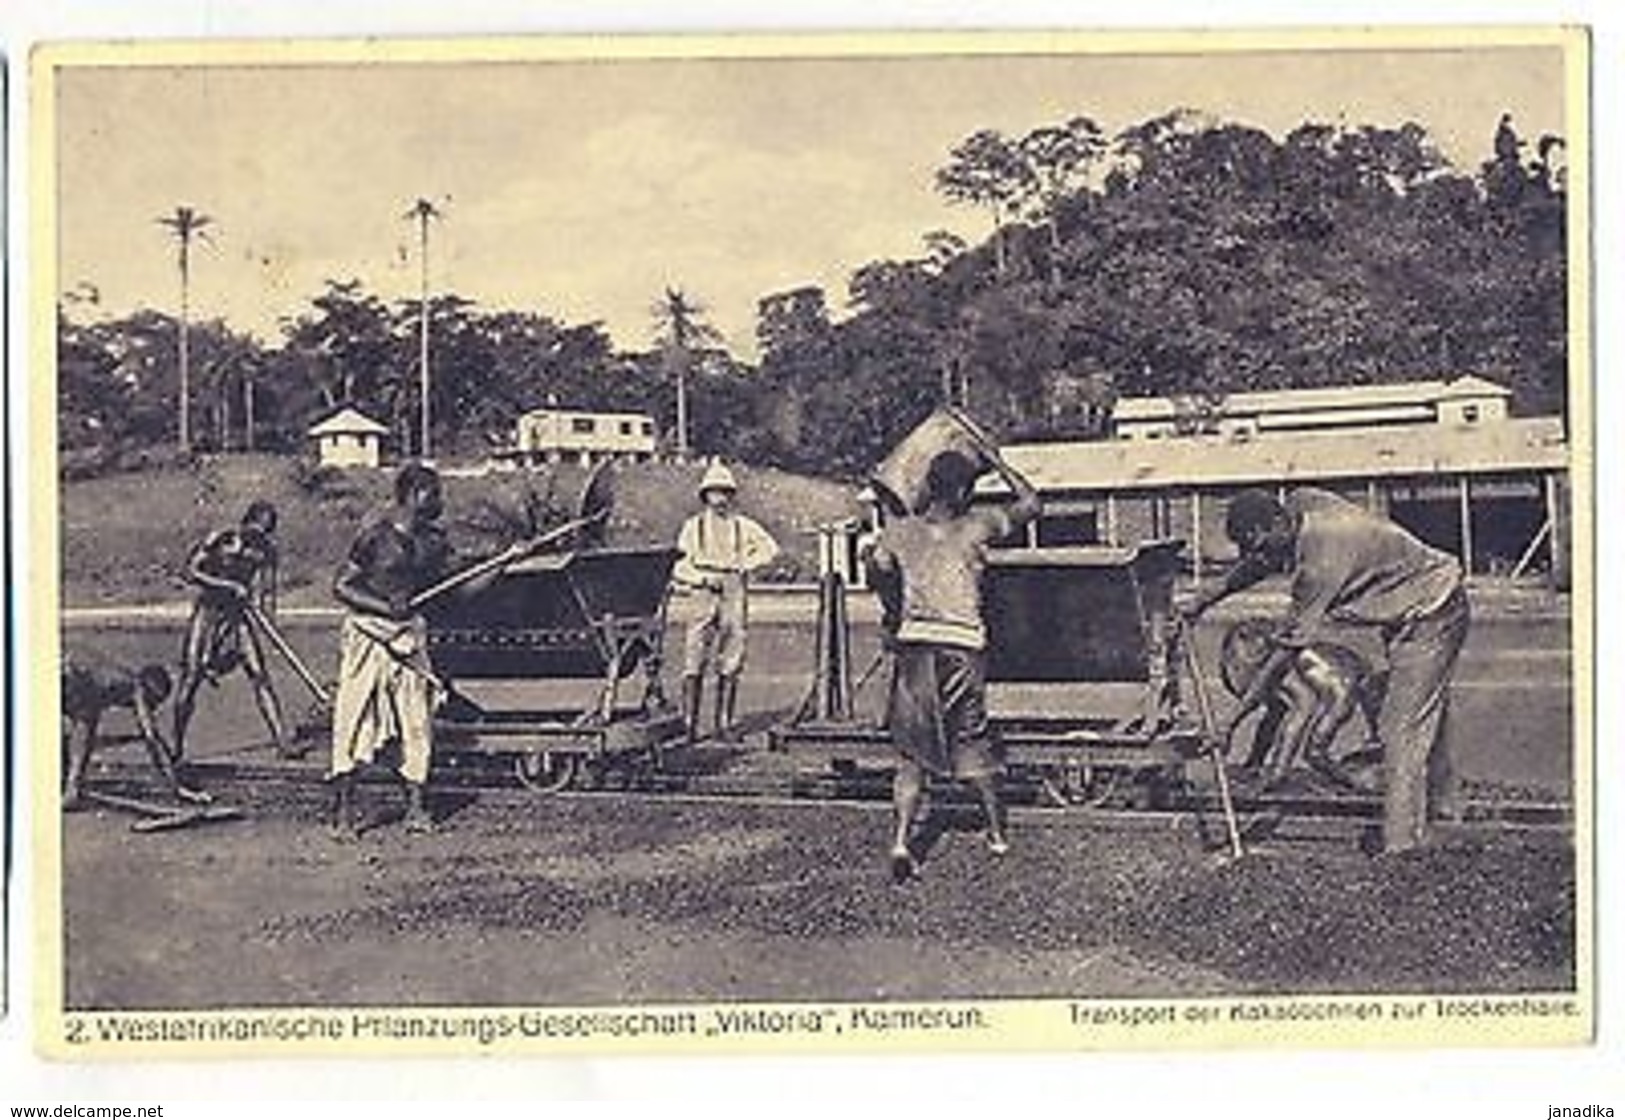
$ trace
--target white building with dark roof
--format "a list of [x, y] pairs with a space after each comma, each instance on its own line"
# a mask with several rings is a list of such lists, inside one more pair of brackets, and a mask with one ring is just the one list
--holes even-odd
[[323, 466], [376, 468], [380, 464], [382, 439], [390, 432], [386, 426], [373, 420], [352, 407], [347, 406], [310, 427], [306, 434], [316, 442], [319, 463]]

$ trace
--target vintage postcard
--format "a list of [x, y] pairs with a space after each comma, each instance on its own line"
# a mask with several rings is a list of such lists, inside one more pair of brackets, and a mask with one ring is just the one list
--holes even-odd
[[1592, 573], [1588, 37], [1576, 28], [1447, 28], [1304, 32], [932, 34], [53, 44], [31, 57], [32, 310], [25, 693], [41, 728], [27, 749], [34, 826], [37, 1044], [53, 1058], [1523, 1045], [1586, 1043], [1593, 1036]]

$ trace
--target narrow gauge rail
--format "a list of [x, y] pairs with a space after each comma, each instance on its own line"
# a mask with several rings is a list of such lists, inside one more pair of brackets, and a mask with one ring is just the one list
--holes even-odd
[[[774, 808], [889, 813], [889, 779], [878, 771], [812, 772], [749, 765], [705, 771], [660, 771], [639, 764], [598, 771], [599, 781], [540, 796], [496, 756], [469, 756], [437, 770], [432, 785], [440, 806], [458, 804], [444, 819], [447, 827], [458, 827], [458, 818], [473, 805], [520, 813], [544, 814], [551, 801], [612, 800], [651, 808], [676, 805]], [[1163, 806], [1054, 805], [1036, 774], [1007, 782], [1012, 822], [1018, 827], [1075, 828], [1117, 833], [1188, 831], [1206, 848], [1222, 847], [1224, 827], [1218, 797], [1210, 790], [1196, 787], [1176, 791]], [[1247, 842], [1329, 842], [1353, 845], [1382, 818], [1380, 798], [1306, 793], [1253, 794], [1238, 790], [1234, 803]], [[223, 803], [244, 809], [247, 819], [326, 799], [324, 773], [317, 765], [236, 758], [193, 764], [192, 774]], [[1538, 797], [1469, 799], [1464, 820], [1444, 827], [1446, 837], [1573, 836], [1572, 805]], [[108, 757], [92, 766], [99, 787], [150, 798], [156, 791], [146, 767], [133, 758]], [[963, 792], [942, 788], [931, 793], [933, 803], [951, 813], [975, 808]], [[372, 780], [384, 786], [392, 780], [381, 774]]]
[[[431, 658], [456, 692], [437, 720], [435, 788], [495, 805], [542, 807], [548, 797], [620, 798], [649, 803], [886, 807], [890, 748], [869, 690], [862, 714], [857, 696], [878, 674], [866, 669], [854, 683], [843, 588], [826, 585], [817, 626], [814, 673], [801, 708], [766, 734], [766, 749], [680, 746], [683, 726], [660, 687], [667, 584], [675, 552], [597, 547], [517, 563], [489, 591], [431, 613]], [[1381, 819], [1379, 797], [1233, 789], [1210, 747], [1214, 721], [1208, 687], [1193, 648], [1171, 615], [1180, 542], [1157, 542], [1134, 548], [1039, 549], [994, 558], [989, 569], [989, 708], [1011, 767], [1005, 786], [1016, 820], [1098, 829], [1193, 828], [1207, 841], [1228, 837], [1227, 798], [1244, 840], [1359, 837]], [[280, 791], [321, 789], [321, 764], [236, 757], [193, 762], [196, 779], [224, 796], [276, 804]], [[1572, 832], [1572, 808], [1549, 800], [1498, 796], [1470, 801], [1461, 833]], [[109, 756], [97, 775], [127, 788], [141, 777], [133, 762]], [[931, 794], [938, 806], [953, 806], [965, 793], [944, 788]]]

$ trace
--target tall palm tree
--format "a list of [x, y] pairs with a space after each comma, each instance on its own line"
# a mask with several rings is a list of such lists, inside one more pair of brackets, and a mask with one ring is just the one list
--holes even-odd
[[180, 279], [180, 312], [178, 336], [179, 397], [178, 422], [178, 446], [183, 457], [191, 452], [190, 409], [189, 305], [190, 255], [193, 240], [208, 240], [204, 231], [214, 220], [189, 206], [177, 206], [174, 214], [158, 218], [157, 223], [169, 229], [177, 244], [177, 260]]
[[250, 364], [242, 369], [241, 384], [243, 403], [244, 450], [250, 452], [254, 451], [255, 427], [255, 391], [254, 370]]
[[689, 451], [688, 437], [687, 379], [692, 370], [695, 356], [721, 341], [721, 334], [702, 319], [707, 309], [678, 288], [667, 286], [663, 296], [652, 308], [657, 324], [657, 336], [662, 345], [676, 385], [676, 453], [680, 459], [686, 459]]
[[419, 379], [420, 415], [419, 458], [428, 459], [431, 453], [430, 426], [429, 305], [428, 294], [429, 240], [429, 222], [443, 219], [445, 213], [431, 201], [420, 197], [403, 216], [407, 220], [414, 221], [418, 224], [420, 269], [419, 334]]

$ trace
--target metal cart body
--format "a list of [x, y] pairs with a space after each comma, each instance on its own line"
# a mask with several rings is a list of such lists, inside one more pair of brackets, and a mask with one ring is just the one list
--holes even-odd
[[[1173, 585], [1183, 544], [1160, 540], [1133, 547], [1031, 548], [992, 552], [984, 578], [983, 593], [988, 632], [987, 667], [989, 717], [1010, 773], [1038, 775], [1053, 799], [1100, 804], [1124, 793], [1131, 784], [1155, 798], [1204, 747], [1203, 730], [1183, 704], [1181, 640], [1173, 619]], [[889, 767], [894, 758], [883, 722], [884, 695], [871, 697], [867, 712], [804, 713], [772, 734], [771, 746], [803, 758], [850, 766]], [[838, 634], [827, 646], [847, 639]]]
[[600, 549], [544, 555], [515, 563], [479, 592], [438, 601], [428, 612], [430, 661], [452, 694], [435, 715], [437, 751], [513, 755], [520, 780], [542, 791], [563, 788], [573, 781], [583, 765], [594, 767], [631, 760], [658, 759], [662, 747], [682, 737], [681, 716], [663, 695], [660, 677], [668, 586], [677, 551], [665, 549]]

